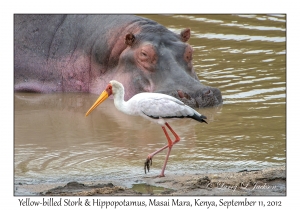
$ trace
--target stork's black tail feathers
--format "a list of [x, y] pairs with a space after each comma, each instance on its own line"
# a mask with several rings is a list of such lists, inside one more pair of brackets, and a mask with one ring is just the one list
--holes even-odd
[[[172, 116], [162, 117], [166, 119], [169, 118], [191, 118], [202, 123], [205, 122], [203, 123], [209, 124], [203, 119], [207, 119], [207, 117], [203, 115], [198, 116], [195, 112], [193, 116]], [[146, 115], [151, 118], [155, 119], [159, 119], [159, 117], [158, 116], [154, 116], [148, 115], [143, 112]]]
[[205, 122], [203, 123], [209, 124], [203, 119], [207, 119], [207, 117], [203, 115], [199, 115], [201, 116], [195, 114], [192, 116], [189, 117], [191, 118], [198, 121], [202, 123]]

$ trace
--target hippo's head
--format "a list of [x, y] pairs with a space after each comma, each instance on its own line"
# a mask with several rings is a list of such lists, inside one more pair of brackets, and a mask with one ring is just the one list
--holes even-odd
[[156, 22], [149, 19], [130, 15], [15, 15], [15, 43], [14, 78], [16, 91], [29, 91], [45, 93], [54, 92], [88, 92], [99, 94], [99, 90], [103, 89], [110, 80], [120, 81], [125, 86], [125, 101], [140, 92], [158, 92], [174, 96], [192, 107], [205, 107], [218, 105], [222, 103], [222, 97], [220, 91], [216, 88], [209, 87], [201, 84], [194, 70], [192, 62], [193, 54], [193, 49], [187, 42], [190, 37], [190, 29], [185, 29], [179, 34], [174, 33]]
[[125, 99], [127, 100], [135, 94], [141, 92], [157, 92], [170, 95], [182, 101], [186, 104], [192, 107], [210, 107], [222, 104], [222, 96], [219, 89], [207, 86], [201, 84], [194, 70], [192, 62], [193, 56], [193, 48], [187, 42], [190, 37], [190, 29], [185, 29], [179, 34], [175, 34], [159, 24], [150, 25], [148, 21], [147, 24], [141, 25], [131, 32], [128, 32], [125, 36], [125, 49], [121, 52], [117, 67], [118, 74], [113, 78], [125, 84]]

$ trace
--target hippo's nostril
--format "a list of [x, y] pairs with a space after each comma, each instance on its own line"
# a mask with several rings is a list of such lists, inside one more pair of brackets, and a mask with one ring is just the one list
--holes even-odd
[[177, 90], [178, 96], [181, 98], [185, 98], [189, 100], [191, 100], [191, 96], [188, 94], [180, 90]]
[[181, 90], [177, 90], [178, 95], [180, 98], [184, 98], [184, 94]]
[[211, 90], [209, 89], [204, 91], [203, 90], [204, 95], [208, 95], [206, 96], [211, 95], [213, 94]]

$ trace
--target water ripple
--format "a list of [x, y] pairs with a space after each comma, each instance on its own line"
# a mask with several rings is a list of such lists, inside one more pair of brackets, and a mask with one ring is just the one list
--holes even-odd
[[211, 33], [207, 33], [205, 34], [196, 34], [194, 35], [198, 38], [214, 39], [225, 40], [246, 41], [250, 41], [249, 42], [255, 41], [266, 42], [285, 42], [287, 38], [283, 37], [277, 37], [259, 36], [246, 35], [228, 34], [221, 34]]
[[228, 23], [224, 24], [220, 24], [224, 26], [236, 27], [246, 29], [254, 30], [269, 31], [286, 31], [286, 29], [277, 27], [265, 26], [254, 26], [242, 24], [232, 23]]

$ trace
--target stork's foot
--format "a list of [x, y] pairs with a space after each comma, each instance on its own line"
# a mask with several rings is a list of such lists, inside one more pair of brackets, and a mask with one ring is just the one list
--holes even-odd
[[146, 169], [147, 169], [149, 173], [150, 168], [150, 164], [152, 167], [152, 158], [151, 157], [147, 157], [146, 161], [145, 161], [144, 165], [145, 175], [146, 173]]

